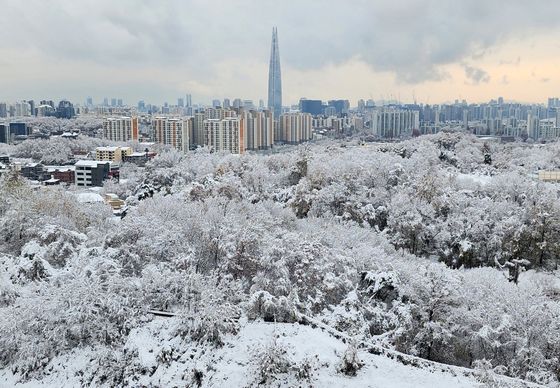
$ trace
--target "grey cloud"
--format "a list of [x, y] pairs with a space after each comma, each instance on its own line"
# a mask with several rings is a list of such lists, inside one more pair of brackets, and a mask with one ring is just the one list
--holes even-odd
[[490, 79], [490, 77], [487, 72], [480, 68], [475, 67], [465, 64], [463, 64], [463, 69], [464, 67], [466, 77], [474, 84], [484, 83], [488, 83]]
[[186, 75], [212, 77], [214, 70], [213, 65], [231, 58], [264, 62], [268, 61], [271, 27], [279, 27], [281, 57], [283, 65], [306, 70], [319, 69], [327, 64], [340, 64], [352, 58], [360, 58], [376, 70], [392, 72], [400, 82], [415, 84], [430, 80], [444, 80], [448, 77], [442, 66], [478, 57], [509, 39], [525, 36], [543, 29], [558, 28], [557, 17], [560, 12], [560, 1], [542, 0], [537, 7], [523, 0], [510, 0], [506, 6], [497, 1], [479, 0], [457, 2], [434, 0], [356, 0], [345, 2], [338, 0], [295, 0], [291, 1], [259, 0], [214, 1], [194, 0], [170, 0], [161, 2], [145, 0], [49, 0], [4, 0], [0, 16], [0, 47], [34, 50], [53, 60], [78, 62], [85, 61], [104, 66], [140, 67], [149, 65], [183, 67]]

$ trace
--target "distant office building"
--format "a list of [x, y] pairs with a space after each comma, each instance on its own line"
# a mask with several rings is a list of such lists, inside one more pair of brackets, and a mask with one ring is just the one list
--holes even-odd
[[115, 98], [111, 98], [111, 105], [112, 107], [116, 107], [117, 105], [117, 99]]
[[117, 101], [117, 105], [118, 107], [122, 107], [123, 105], [123, 101], [122, 99], [118, 99]]
[[229, 109], [231, 108], [231, 104], [229, 99], [228, 98], [224, 98], [223, 103], [223, 108], [225, 109]]
[[186, 98], [185, 103], [186, 103], [186, 107], [192, 107], [192, 99], [191, 94], [186, 94]]
[[247, 110], [252, 110], [256, 109], [252, 100], [243, 100], [243, 107]]
[[328, 107], [334, 107], [336, 111], [336, 115], [347, 114], [349, 110], [349, 101], [347, 100], [332, 100], [328, 101]]
[[0, 143], [9, 143], [10, 141], [9, 127], [7, 124], [1, 123], [0, 124]]
[[21, 122], [11, 122], [9, 125], [9, 132], [10, 136], [29, 136], [31, 132], [31, 130], [29, 126], [25, 123]]
[[237, 154], [241, 154], [245, 152], [246, 137], [245, 130], [245, 119], [242, 117], [228, 117], [230, 118], [218, 119], [209, 119], [204, 121], [206, 138], [206, 144], [214, 150], [217, 151], [225, 151]]
[[234, 99], [234, 100], [232, 105], [233, 109], [238, 109], [242, 107], [243, 107], [243, 103], [241, 99], [238, 98]]
[[272, 34], [271, 51], [269, 67], [268, 94], [268, 107], [273, 113], [275, 120], [279, 117], [282, 112], [282, 96], [281, 75], [280, 60], [278, 42], [278, 37], [277, 28], [274, 26]]
[[299, 110], [304, 113], [309, 113], [312, 115], [316, 116], [324, 114], [323, 109], [324, 109], [323, 104], [321, 100], [311, 100], [303, 98], [301, 98], [299, 104]]
[[42, 104], [37, 107], [36, 111], [36, 115], [40, 117], [55, 116], [56, 116], [56, 110], [51, 106], [46, 104]]
[[16, 102], [15, 105], [15, 116], [18, 117], [26, 117], [31, 115], [31, 109], [29, 103], [25, 101], [20, 101], [22, 102]]
[[166, 145], [168, 145], [183, 152], [187, 152], [189, 150], [190, 140], [193, 136], [193, 118], [179, 118], [157, 117], [152, 120], [152, 126], [154, 133], [154, 138], [155, 142]]
[[95, 159], [98, 161], [107, 161], [119, 163], [123, 161], [126, 156], [130, 155], [134, 152], [131, 147], [97, 147], [95, 151], [95, 155], [96, 155]]
[[8, 113], [7, 104], [5, 103], [0, 103], [0, 117], [2, 118], [6, 118]]
[[86, 105], [89, 107], [92, 107], [93, 105], [93, 99], [92, 97], [88, 97], [86, 101]]
[[182, 108], [183, 107], [185, 106], [184, 99], [185, 98], [178, 98], [177, 106]]
[[104, 119], [103, 124], [103, 137], [109, 140], [122, 142], [135, 141], [139, 141], [139, 126], [137, 117], [109, 117]]
[[76, 115], [74, 107], [72, 103], [66, 100], [62, 100], [61, 102], [60, 100], [58, 107], [56, 111], [56, 116], [59, 118], [71, 119], [72, 118]]
[[411, 136], [414, 129], [420, 129], [419, 118], [419, 112], [417, 111], [392, 108], [381, 108], [372, 111], [371, 116], [371, 128], [374, 135], [383, 138], [391, 139]]
[[220, 100], [214, 99], [212, 102], [212, 106], [215, 108], [219, 108], [221, 107], [221, 103]]
[[268, 110], [262, 111], [254, 111], [254, 110], [245, 113], [247, 148], [249, 150], [264, 150], [272, 148], [274, 143], [274, 122], [272, 112]]
[[288, 113], [280, 115], [280, 122], [278, 127], [277, 136], [275, 136], [275, 141], [277, 142], [289, 144], [298, 144], [312, 139], [313, 135], [312, 128], [312, 118], [311, 114], [298, 112], [299, 113]]

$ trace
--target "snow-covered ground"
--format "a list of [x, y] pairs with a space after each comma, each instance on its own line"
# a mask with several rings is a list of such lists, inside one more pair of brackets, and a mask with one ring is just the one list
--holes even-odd
[[[472, 378], [460, 374], [439, 372], [404, 365], [384, 356], [373, 355], [363, 350], [358, 350], [358, 357], [364, 364], [355, 377], [348, 376], [336, 371], [341, 359], [348, 346], [319, 328], [295, 324], [279, 324], [259, 322], [245, 323], [237, 336], [228, 337], [223, 347], [197, 346], [183, 342], [174, 333], [178, 322], [176, 318], [156, 318], [145, 326], [132, 332], [125, 347], [132, 354], [138, 351], [135, 368], [139, 370], [144, 369], [148, 373], [138, 373], [128, 381], [129, 386], [190, 386], [194, 370], [201, 371], [202, 387], [244, 387], [260, 385], [258, 354], [264, 349], [274, 346], [282, 351], [290, 364], [296, 366], [306, 364], [310, 366], [310, 377], [303, 379], [290, 372], [277, 374], [273, 379], [267, 382], [267, 386], [362, 387], [396, 387], [403, 388], [434, 387], [482, 387], [481, 383]], [[47, 368], [48, 374], [41, 380], [32, 380], [22, 383], [9, 370], [0, 371], [0, 387], [74, 387], [88, 384], [82, 376], [91, 375], [92, 360], [95, 356], [91, 349], [87, 348], [54, 359]], [[161, 362], [165, 354], [169, 356], [169, 363]]]

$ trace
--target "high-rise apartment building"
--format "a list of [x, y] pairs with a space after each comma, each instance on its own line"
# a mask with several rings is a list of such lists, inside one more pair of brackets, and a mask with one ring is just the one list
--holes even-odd
[[172, 147], [183, 152], [187, 152], [189, 150], [190, 142], [193, 136], [193, 118], [189, 117], [178, 118], [162, 117], [155, 117], [152, 121], [152, 126], [154, 133], [154, 140], [158, 143], [171, 146]]
[[103, 137], [108, 140], [124, 142], [131, 141], [139, 141], [138, 117], [109, 117], [104, 119], [103, 124]]
[[241, 154], [245, 152], [246, 141], [245, 124], [245, 119], [243, 116], [239, 117], [230, 117], [222, 119], [209, 119], [204, 121], [206, 140], [206, 144], [214, 150], [217, 151], [225, 151], [237, 154]]
[[268, 110], [262, 111], [254, 111], [244, 112], [245, 117], [247, 145], [246, 148], [249, 150], [264, 150], [272, 148], [274, 143], [274, 121], [272, 112]]
[[205, 112], [196, 112], [193, 116], [193, 137], [191, 141], [194, 146], [204, 146], [206, 143], [206, 139], [204, 122], [206, 118], [205, 116]]
[[383, 138], [387, 138], [391, 139], [411, 136], [413, 129], [419, 129], [420, 125], [419, 120], [419, 111], [391, 108], [380, 108], [372, 111], [370, 122], [373, 135]]
[[268, 108], [272, 110], [275, 120], [279, 117], [282, 112], [282, 97], [281, 74], [277, 29], [275, 26], [272, 33], [271, 56], [270, 54], [268, 89]]
[[312, 130], [312, 118], [311, 114], [307, 113], [295, 112], [297, 113], [288, 113], [280, 115], [280, 121], [275, 139], [276, 142], [291, 144], [298, 144], [312, 139], [313, 135]]

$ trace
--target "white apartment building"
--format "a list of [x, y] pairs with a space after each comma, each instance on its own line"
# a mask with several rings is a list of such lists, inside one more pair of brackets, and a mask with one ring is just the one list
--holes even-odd
[[264, 150], [272, 148], [274, 143], [274, 123], [273, 116], [271, 111], [265, 110], [267, 111], [254, 111], [244, 112], [246, 125], [246, 131], [247, 143], [246, 150]]
[[294, 112], [296, 113], [287, 113], [280, 115], [279, 124], [275, 138], [275, 141], [282, 143], [293, 144], [297, 144], [311, 140], [313, 136], [312, 125], [312, 116], [308, 113]]
[[245, 118], [243, 117], [232, 117], [221, 119], [209, 119], [204, 121], [206, 139], [205, 143], [215, 151], [227, 151], [236, 154], [241, 154], [245, 152], [247, 140], [245, 129]]
[[152, 120], [152, 128], [154, 132], [154, 138], [156, 143], [167, 145], [183, 152], [188, 152], [191, 141], [193, 137], [193, 120], [191, 117], [181, 118], [157, 117]]
[[138, 121], [138, 117], [106, 117], [103, 122], [103, 138], [114, 141], [126, 142], [129, 141], [138, 141], [139, 137]]
[[383, 138], [398, 138], [411, 136], [413, 129], [420, 129], [419, 116], [419, 112], [417, 111], [399, 109], [383, 107], [383, 108], [373, 110], [371, 113], [371, 119], [370, 119], [373, 135]]

